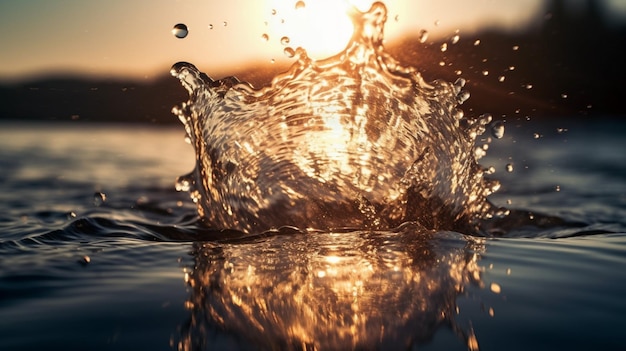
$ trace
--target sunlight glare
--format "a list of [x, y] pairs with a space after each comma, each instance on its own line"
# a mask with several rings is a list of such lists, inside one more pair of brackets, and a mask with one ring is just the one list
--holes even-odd
[[343, 50], [349, 41], [353, 33], [353, 26], [348, 14], [350, 8], [354, 6], [363, 12], [368, 9], [373, 1], [361, 0], [312, 0], [304, 1], [304, 6], [294, 6], [292, 2], [273, 0], [270, 4], [272, 11], [273, 17], [278, 16], [278, 22], [274, 17], [272, 25], [270, 37], [280, 38], [285, 36], [289, 37], [289, 45], [293, 48], [301, 47], [307, 50], [308, 55], [312, 58], [319, 59], [333, 55]]

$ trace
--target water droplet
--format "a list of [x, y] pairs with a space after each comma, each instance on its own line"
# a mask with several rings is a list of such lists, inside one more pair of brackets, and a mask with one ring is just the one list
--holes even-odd
[[423, 29], [419, 31], [419, 42], [421, 43], [425, 43], [427, 41], [429, 34], [427, 30]]
[[569, 97], [568, 96], [566, 93], [562, 93], [561, 96], [561, 98], [565, 99]]
[[457, 75], [461, 75], [462, 73], [462, 71], [460, 70], [456, 70], [455, 73]]
[[526, 83], [525, 88], [529, 90], [533, 88], [533, 85], [531, 84], [527, 84]]
[[440, 22], [440, 20], [436, 20], [434, 23], [435, 26], [439, 26]]
[[297, 1], [295, 5], [295, 9], [297, 10], [305, 8], [306, 5], [304, 1]]
[[476, 46], [480, 45], [481, 41], [482, 40], [478, 39], [474, 41], [474, 46]]
[[481, 114], [479, 117], [479, 123], [482, 125], [490, 124], [493, 119], [492, 115], [488, 113], [484, 113], [486, 114]]
[[538, 139], [541, 138], [541, 134], [537, 133], [534, 133], [533, 136], [534, 139]]
[[280, 43], [283, 45], [286, 45], [290, 43], [290, 40], [288, 36], [284, 36], [280, 39]]
[[86, 255], [84, 257], [83, 255], [82, 262], [84, 264], [89, 264], [91, 261], [90, 257]]
[[276, 15], [277, 13], [276, 9], [272, 9], [271, 12], [272, 15]]
[[475, 150], [474, 155], [475, 153], [475, 158], [478, 160], [485, 156], [486, 156], [486, 152], [483, 147], [476, 147]]
[[283, 51], [285, 55], [289, 58], [293, 58], [295, 55], [295, 51], [294, 49], [290, 47], [286, 47]]
[[176, 191], [189, 191], [191, 188], [191, 184], [190, 179], [186, 176], [182, 176], [177, 179], [175, 186]]
[[569, 130], [566, 128], [557, 128], [556, 130], [558, 134], [562, 134], [567, 132]]
[[214, 27], [213, 24], [209, 24], [208, 27], [211, 31]]
[[515, 70], [515, 66], [510, 66], [508, 67], [509, 71], [514, 71]]
[[94, 205], [97, 207], [101, 206], [106, 200], [106, 194], [101, 192], [96, 192], [95, 194], [94, 192], [93, 201]]
[[454, 82], [454, 92], [457, 94], [461, 91], [467, 82], [464, 78], [457, 78]]
[[460, 39], [460, 35], [457, 34], [455, 35], [451, 38], [451, 42], [452, 44], [456, 44], [458, 43]]
[[477, 351], [479, 350], [479, 346], [477, 338], [474, 334], [472, 329], [470, 336], [469, 334], [467, 338], [467, 349], [471, 351]]
[[503, 138], [505, 131], [504, 121], [498, 120], [493, 123], [491, 128], [491, 132], [494, 138], [499, 139]]
[[556, 185], [555, 190], [556, 192], [560, 192], [560, 190], [561, 190], [559, 185]]
[[189, 31], [186, 25], [182, 23], [179, 23], [175, 25], [171, 31], [173, 35], [177, 38], [181, 39], [186, 37], [187, 36]]
[[223, 26], [226, 27], [228, 25], [227, 21], [223, 21]]
[[495, 283], [491, 283], [490, 289], [493, 293], [498, 294], [501, 292], [501, 288], [499, 284]]
[[509, 173], [513, 172], [514, 168], [512, 163], [510, 163], [506, 165], [506, 171]]
[[447, 51], [448, 47], [447, 43], [443, 43], [440, 48], [441, 52], [443, 52]]
[[489, 71], [488, 70], [484, 70], [481, 72], [483, 76], [487, 76], [489, 75]]
[[514, 51], [518, 51], [519, 50], [519, 46], [517, 45], [516, 45], [512, 47], [513, 52]]
[[462, 104], [469, 99], [470, 95], [471, 94], [467, 91], [461, 91], [457, 96], [457, 102], [460, 104]]
[[261, 36], [262, 41], [266, 42], [269, 41], [269, 35], [265, 33]]
[[397, 23], [399, 20], [399, 15], [396, 15], [394, 18], [394, 19]]
[[498, 81], [500, 82], [504, 82], [506, 78], [506, 77], [502, 75], [498, 77]]

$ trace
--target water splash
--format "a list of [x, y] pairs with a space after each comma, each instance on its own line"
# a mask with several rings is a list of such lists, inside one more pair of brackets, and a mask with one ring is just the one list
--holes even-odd
[[375, 229], [393, 228], [407, 221], [414, 221], [429, 229], [475, 233], [480, 231], [480, 222], [493, 211], [486, 197], [498, 188], [497, 182], [483, 179], [484, 169], [477, 164], [474, 145], [491, 119], [484, 116], [472, 119], [466, 117], [458, 107], [470, 96], [463, 88], [466, 81], [459, 79], [453, 84], [443, 81], [425, 82], [415, 68], [403, 66], [384, 51], [383, 30], [387, 12], [383, 3], [375, 3], [367, 13], [352, 9], [351, 15], [355, 28], [354, 35], [344, 51], [332, 57], [317, 61], [310, 59], [302, 47], [295, 50], [296, 61], [287, 72], [274, 78], [270, 86], [258, 90], [232, 77], [214, 81], [189, 63], [177, 63], [171, 70], [189, 92], [190, 100], [172, 110], [185, 125], [188, 138], [196, 150], [197, 165], [191, 174], [180, 177], [177, 188], [189, 190], [201, 217], [210, 226], [250, 232], [259, 232], [283, 226], [322, 229], [349, 227]]

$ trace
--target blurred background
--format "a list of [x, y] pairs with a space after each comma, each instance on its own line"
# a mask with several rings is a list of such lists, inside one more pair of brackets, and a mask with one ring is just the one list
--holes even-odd
[[[269, 84], [274, 75], [287, 69], [293, 59], [284, 54], [285, 48], [304, 46], [313, 58], [320, 59], [340, 52], [350, 38], [350, 22], [344, 11], [351, 4], [367, 11], [372, 1], [286, 0], [247, 1], [181, 0], [87, 2], [75, 0], [0, 1], [0, 115], [0, 119], [25, 121], [35, 120], [179, 123], [169, 110], [187, 98], [187, 93], [169, 73], [170, 66], [179, 61], [191, 62], [214, 79], [233, 75], [258, 87]], [[617, 116], [625, 114], [621, 96], [626, 78], [623, 66], [626, 61], [623, 46], [626, 41], [626, 0], [420, 0], [416, 1], [388, 1], [385, 48], [402, 63], [418, 68], [426, 80], [443, 79], [450, 81], [463, 77], [472, 96], [462, 108], [469, 114], [492, 113], [495, 117], [518, 118], [561, 116]], [[178, 23], [186, 24], [188, 32], [184, 39], [172, 35], [172, 28]]]

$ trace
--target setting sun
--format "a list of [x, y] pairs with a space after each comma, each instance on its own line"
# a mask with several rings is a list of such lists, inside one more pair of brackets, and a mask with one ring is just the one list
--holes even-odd
[[271, 3], [272, 9], [272, 19], [268, 23], [268, 37], [274, 37], [281, 38], [281, 45], [292, 48], [303, 47], [311, 57], [316, 59], [324, 58], [337, 53], [344, 49], [353, 33], [353, 26], [348, 13], [351, 7], [355, 6], [361, 10], [367, 10], [373, 1], [347, 1], [325, 0], [299, 1], [295, 3], [275, 0]]

